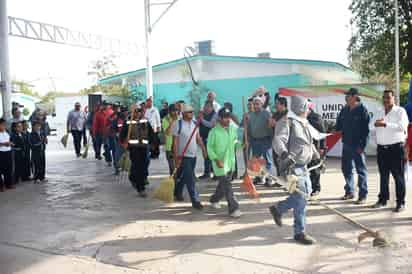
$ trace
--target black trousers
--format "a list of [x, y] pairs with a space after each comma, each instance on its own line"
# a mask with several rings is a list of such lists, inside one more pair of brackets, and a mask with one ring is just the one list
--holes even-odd
[[147, 147], [131, 147], [129, 150], [129, 154], [131, 162], [131, 166], [130, 170], [129, 179], [133, 187], [139, 192], [141, 192], [145, 190], [145, 182], [147, 178], [146, 168], [147, 158], [148, 158]]
[[378, 145], [377, 152], [377, 159], [380, 176], [380, 193], [378, 197], [380, 202], [385, 205], [388, 200], [390, 196], [389, 191], [389, 177], [391, 173], [395, 181], [397, 205], [405, 205], [405, 178], [404, 174], [405, 170], [405, 163], [404, 154], [405, 156], [404, 145], [400, 143], [392, 145], [384, 146]]
[[12, 152], [10, 151], [4, 152], [0, 151], [0, 184], [5, 183], [3, 184], [7, 187], [12, 187], [13, 177], [12, 171], [13, 167]]
[[[320, 179], [321, 173], [321, 168], [316, 168], [318, 169], [311, 170], [310, 173], [310, 178], [312, 186], [312, 193], [321, 191]], [[320, 160], [312, 160], [308, 165], [309, 169], [312, 166], [318, 165], [320, 162]]]
[[23, 163], [24, 167], [23, 170], [23, 181], [29, 180], [29, 179], [31, 175], [31, 161], [30, 150], [25, 150], [24, 154]]
[[19, 151], [14, 151], [14, 183], [18, 183], [19, 181], [24, 180], [25, 176], [25, 162], [23, 149]]
[[76, 155], [80, 155], [81, 147], [81, 141], [83, 133], [83, 131], [75, 130], [71, 130], [72, 135], [73, 137], [73, 141]]
[[34, 180], [41, 180], [45, 179], [45, 170], [46, 166], [45, 151], [43, 150], [32, 150], [32, 160], [34, 168]]

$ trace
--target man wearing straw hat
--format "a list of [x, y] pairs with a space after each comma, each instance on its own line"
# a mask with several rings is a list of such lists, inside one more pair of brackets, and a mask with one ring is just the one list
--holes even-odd
[[206, 149], [200, 137], [197, 124], [193, 119], [194, 115], [194, 109], [189, 105], [184, 105], [182, 110], [183, 114], [183, 118], [176, 123], [173, 130], [173, 152], [175, 159], [176, 167], [179, 167], [176, 175], [175, 200], [179, 201], [183, 201], [183, 189], [185, 184], [189, 193], [193, 208], [200, 210], [203, 209], [199, 196], [195, 186], [195, 173], [197, 150], [198, 144], [201, 148], [203, 153], [203, 157], [207, 159], [207, 154]]

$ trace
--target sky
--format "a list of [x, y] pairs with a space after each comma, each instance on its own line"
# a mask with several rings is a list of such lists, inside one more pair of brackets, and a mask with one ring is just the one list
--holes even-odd
[[[182, 57], [185, 46], [193, 46], [195, 41], [214, 40], [214, 53], [221, 55], [255, 56], [260, 52], [270, 52], [273, 58], [290, 58], [334, 61], [347, 65], [347, 48], [351, 33], [350, 24], [349, 0], [192, 0], [179, 0], [153, 29], [151, 51], [153, 65]], [[8, 15], [52, 24], [101, 35], [138, 43], [141, 50], [138, 55], [122, 55], [116, 60], [120, 73], [144, 67], [144, 0], [8, 0]], [[77, 92], [81, 89], [92, 85], [96, 80], [88, 75], [91, 62], [100, 58], [107, 53], [95, 50], [86, 49], [14, 37], [9, 38], [10, 55], [10, 66], [13, 79], [26, 81], [33, 85], [33, 89], [42, 93], [55, 90], [67, 92]], [[152, 21], [160, 14], [162, 7], [155, 5], [152, 9]], [[167, 2], [164, 0], [152, 0], [152, 2]]]

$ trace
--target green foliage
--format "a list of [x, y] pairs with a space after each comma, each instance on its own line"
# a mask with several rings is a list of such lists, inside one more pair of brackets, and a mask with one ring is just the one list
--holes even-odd
[[31, 96], [39, 98], [41, 97], [38, 93], [32, 90], [32, 86], [28, 83], [23, 81], [15, 80], [12, 81], [12, 86], [13, 86], [15, 91], [18, 92]]
[[28, 116], [30, 114], [30, 110], [26, 107], [25, 107], [22, 112], [22, 113], [24, 116]]
[[202, 107], [203, 100], [205, 99], [208, 91], [209, 91], [207, 87], [203, 86], [202, 83], [199, 83], [199, 85], [192, 85], [192, 90], [189, 91], [189, 95], [190, 103], [194, 109], [196, 113], [199, 112]]
[[[353, 0], [349, 8], [352, 13], [351, 24], [354, 30], [348, 49], [351, 66], [354, 70], [360, 72], [362, 76], [369, 78], [383, 74], [394, 78], [395, 62], [394, 38], [395, 26], [395, 22], [394, 18], [395, 14], [394, 5], [393, 1], [371, 0]], [[400, 46], [400, 65], [401, 75], [405, 75], [412, 72], [412, 0], [398, 0], [399, 6]]]

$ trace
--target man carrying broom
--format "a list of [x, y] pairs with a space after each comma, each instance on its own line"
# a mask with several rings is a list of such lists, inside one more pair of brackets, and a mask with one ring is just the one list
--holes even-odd
[[[291, 99], [291, 111], [293, 112], [288, 119], [282, 119], [277, 122], [275, 130], [275, 135], [273, 139], [273, 148], [279, 157], [279, 169], [282, 176], [292, 174], [297, 177], [297, 189], [307, 195], [311, 195], [311, 182], [307, 168], [307, 164], [315, 158], [319, 157], [313, 145], [311, 133], [309, 129], [309, 121], [306, 119], [309, 112], [309, 105], [307, 100], [303, 97], [293, 96]], [[293, 209], [294, 219], [294, 238], [297, 242], [308, 245], [314, 244], [316, 241], [305, 232], [306, 206], [307, 202], [305, 197], [300, 192], [295, 192], [290, 194], [287, 199], [274, 205], [269, 208], [275, 222], [278, 226], [282, 226], [282, 217], [288, 210]]]
[[237, 148], [242, 148], [238, 140], [237, 128], [231, 121], [231, 110], [223, 107], [218, 113], [219, 118], [218, 123], [209, 133], [207, 148], [209, 158], [212, 162], [214, 173], [218, 180], [218, 184], [214, 194], [210, 199], [211, 207], [216, 209], [220, 208], [219, 202], [224, 196], [228, 203], [229, 216], [235, 218], [239, 218], [241, 214], [238, 203], [234, 196], [231, 182], [233, 178], [233, 173], [235, 170], [236, 157], [235, 153]]
[[131, 164], [129, 179], [138, 192], [140, 197], [144, 198], [148, 195], [145, 190], [145, 183], [147, 179], [147, 175], [145, 167], [149, 156], [147, 152], [148, 147], [151, 145], [154, 139], [154, 132], [148, 120], [144, 119], [141, 106], [138, 105], [132, 112], [130, 120], [123, 125], [120, 135], [120, 141], [127, 144], [128, 147]]

